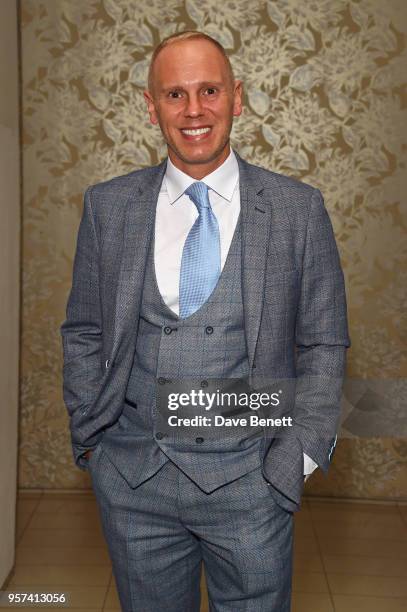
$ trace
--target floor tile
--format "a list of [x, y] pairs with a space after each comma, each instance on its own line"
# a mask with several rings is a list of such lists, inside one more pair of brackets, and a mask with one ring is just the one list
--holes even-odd
[[312, 535], [313, 536], [299, 537], [294, 538], [294, 553], [318, 553], [318, 544], [316, 538]]
[[367, 538], [374, 539], [394, 539], [407, 541], [407, 525], [403, 520], [399, 510], [396, 505], [355, 504], [331, 504], [311, 503], [310, 506], [315, 530], [319, 537]]
[[318, 537], [325, 538], [331, 537], [349, 539], [355, 538], [362, 539], [369, 539], [377, 541], [386, 540], [397, 540], [405, 544], [407, 550], [407, 527], [402, 526], [395, 524], [386, 526], [374, 525], [342, 524], [338, 521], [336, 524], [328, 523], [321, 523], [315, 526], [315, 530]]
[[295, 524], [294, 528], [294, 532], [295, 538], [300, 538], [315, 537], [313, 525], [312, 525], [311, 521], [307, 522], [303, 521], [305, 522], [299, 522]]
[[318, 553], [312, 552], [314, 553], [294, 553], [294, 572], [316, 572], [323, 573], [324, 571], [321, 558]]
[[110, 609], [120, 610], [120, 603], [119, 598], [117, 592], [116, 585], [114, 579], [111, 580], [111, 581], [108, 589], [104, 607]]
[[325, 594], [307, 593], [294, 593], [292, 599], [292, 605], [291, 612], [334, 612], [329, 595]]
[[21, 512], [21, 511], [17, 514], [16, 519], [16, 540], [18, 541], [20, 540], [30, 521], [32, 516], [32, 512]]
[[310, 510], [306, 507], [304, 508], [303, 508], [299, 511], [294, 513], [294, 520], [296, 524], [302, 522], [306, 523], [311, 522], [312, 518]]
[[37, 499], [23, 499], [17, 500], [16, 509], [16, 536], [18, 541], [24, 531], [27, 527], [31, 519], [34, 514], [39, 502], [39, 498]]
[[407, 504], [404, 504], [398, 503], [398, 510], [400, 514], [406, 525], [407, 525]]
[[78, 587], [87, 585], [98, 586], [108, 586], [111, 574], [111, 570], [109, 566], [79, 566], [31, 565], [16, 566], [16, 568], [11, 576], [10, 585], [30, 585], [34, 586], [38, 584], [47, 585], [57, 585], [62, 587], [67, 585], [78, 586]]
[[19, 489], [17, 493], [17, 499], [20, 500], [34, 499], [36, 500], [40, 499], [43, 495], [43, 491], [31, 491], [28, 489], [22, 490], [24, 489]]
[[16, 503], [17, 513], [20, 512], [33, 512], [37, 508], [39, 504], [40, 498], [33, 499], [29, 498], [18, 498]]
[[209, 612], [209, 603], [206, 594], [201, 594], [201, 599], [200, 612]]
[[47, 548], [52, 547], [78, 547], [83, 546], [88, 547], [92, 546], [99, 547], [105, 547], [105, 542], [100, 532], [96, 531], [64, 529], [32, 529], [28, 528], [24, 533], [19, 543], [21, 547], [29, 546], [30, 547], [36, 546], [40, 548], [45, 547]]
[[364, 556], [375, 557], [380, 551], [380, 556], [383, 557], [403, 560], [407, 559], [407, 547], [405, 541], [364, 539], [356, 538], [351, 539], [341, 538], [319, 538], [319, 546], [323, 555], [337, 555]]
[[407, 577], [407, 562], [400, 562], [400, 559], [395, 559], [383, 557], [349, 556], [347, 555], [323, 555], [323, 563], [327, 572], [330, 573], [356, 574], [360, 575], [377, 576]]
[[74, 530], [81, 529], [97, 531], [101, 532], [101, 527], [99, 519], [93, 512], [69, 513], [55, 513], [35, 512], [29, 523], [29, 529], [46, 529], [50, 530], [55, 529], [72, 529]]
[[201, 590], [201, 601], [200, 612], [209, 612], [209, 608], [208, 593], [207, 588], [204, 571], [202, 567], [200, 586]]
[[352, 502], [340, 501], [336, 502], [315, 501], [309, 500], [309, 508], [312, 515], [314, 516], [320, 513], [328, 513], [332, 515], [340, 513], [342, 516], [348, 513], [356, 516], [362, 514], [378, 514], [382, 516], [385, 514], [394, 515], [397, 511], [397, 503], [385, 503], [359, 502]]
[[404, 578], [383, 576], [369, 576], [353, 574], [354, 575], [328, 573], [327, 577], [330, 589], [333, 594], [355, 595], [359, 595], [377, 597], [403, 597], [407, 598], [407, 582]]
[[111, 562], [108, 553], [107, 548], [78, 546], [69, 548], [67, 547], [23, 547], [19, 545], [16, 551], [16, 562], [17, 566], [24, 565], [52, 565], [65, 566], [69, 565], [80, 566], [89, 565], [110, 566]]
[[92, 498], [75, 497], [62, 499], [58, 498], [46, 497], [40, 500], [36, 509], [36, 513], [57, 514], [64, 514], [62, 515], [73, 514], [89, 513], [96, 514], [97, 512], [97, 507], [96, 500]]
[[398, 599], [354, 596], [338, 595], [334, 595], [333, 598], [335, 606], [335, 612], [405, 612], [407, 609], [407, 599]]
[[329, 593], [328, 584], [326, 579], [325, 574], [321, 573], [311, 572], [295, 572], [293, 578], [293, 592], [318, 593]]
[[313, 520], [335, 520], [339, 517], [341, 521], [358, 522], [369, 520], [374, 520], [378, 521], [383, 520], [391, 520], [400, 517], [400, 511], [396, 505], [383, 505], [381, 506], [365, 504], [338, 504], [334, 505], [327, 504], [323, 505], [319, 504], [310, 506], [310, 514]]

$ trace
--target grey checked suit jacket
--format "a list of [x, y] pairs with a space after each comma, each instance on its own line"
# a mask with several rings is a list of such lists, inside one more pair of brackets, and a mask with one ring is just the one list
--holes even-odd
[[[298, 509], [303, 485], [303, 452], [313, 458], [324, 472], [328, 470], [338, 424], [346, 348], [350, 346], [348, 333], [344, 281], [331, 224], [320, 191], [295, 179], [249, 164], [235, 152], [239, 165], [242, 229], [242, 284], [246, 338], [252, 387], [259, 388], [268, 379], [293, 379], [295, 386], [292, 409], [294, 425], [279, 436], [264, 439], [263, 472], [278, 502], [289, 510]], [[115, 426], [121, 413], [127, 384], [132, 364], [148, 246], [154, 227], [156, 205], [166, 166], [165, 160], [157, 166], [136, 171], [90, 187], [86, 190], [74, 264], [72, 288], [68, 299], [66, 319], [61, 328], [64, 356], [64, 399], [69, 413], [73, 452], [76, 465], [87, 470], [86, 450], [97, 446], [105, 431]]]

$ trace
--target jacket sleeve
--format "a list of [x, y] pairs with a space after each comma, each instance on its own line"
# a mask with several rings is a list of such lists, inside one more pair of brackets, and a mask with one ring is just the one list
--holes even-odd
[[103, 372], [101, 360], [102, 338], [102, 321], [99, 294], [99, 281], [98, 262], [99, 248], [91, 201], [92, 189], [90, 186], [85, 192], [83, 212], [79, 228], [73, 270], [73, 279], [66, 310], [66, 319], [61, 328], [63, 347], [63, 395], [70, 419], [70, 425], [74, 457], [78, 466], [85, 469], [88, 461], [80, 456], [87, 450], [96, 446], [98, 435], [85, 440], [80, 430], [88, 418], [87, 413], [98, 393]]
[[343, 273], [331, 223], [320, 191], [316, 188], [312, 195], [303, 260], [301, 292], [296, 321], [296, 347], [297, 351], [296, 370], [295, 406], [294, 410], [296, 430], [304, 452], [318, 464], [325, 473], [328, 468], [336, 443], [336, 434], [339, 422], [342, 387], [345, 373], [345, 358], [346, 350], [350, 345], [347, 322], [347, 308]]

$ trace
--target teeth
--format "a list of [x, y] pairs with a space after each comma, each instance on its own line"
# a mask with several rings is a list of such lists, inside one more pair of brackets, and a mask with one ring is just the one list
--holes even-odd
[[195, 129], [182, 129], [181, 131], [186, 134], [189, 135], [199, 135], [204, 134], [210, 131], [211, 128], [209, 127], [205, 128]]

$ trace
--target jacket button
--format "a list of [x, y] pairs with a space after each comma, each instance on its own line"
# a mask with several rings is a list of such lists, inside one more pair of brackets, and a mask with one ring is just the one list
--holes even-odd
[[165, 435], [163, 432], [158, 432], [155, 434], [155, 438], [159, 440], [163, 439]]
[[204, 442], [204, 438], [202, 437], [197, 437], [195, 441], [196, 441], [197, 444], [202, 444]]
[[110, 365], [110, 359], [107, 359], [105, 363], [105, 368], [108, 369]]
[[172, 332], [172, 328], [168, 326], [164, 327], [164, 332], [166, 335], [170, 335]]
[[164, 377], [160, 377], [158, 378], [158, 382], [160, 385], [164, 385], [166, 383], [166, 379]]
[[201, 387], [207, 387], [208, 385], [208, 381], [206, 380], [202, 380], [201, 383]]
[[213, 327], [211, 326], [207, 326], [205, 329], [205, 331], [207, 335], [211, 335], [213, 332]]

